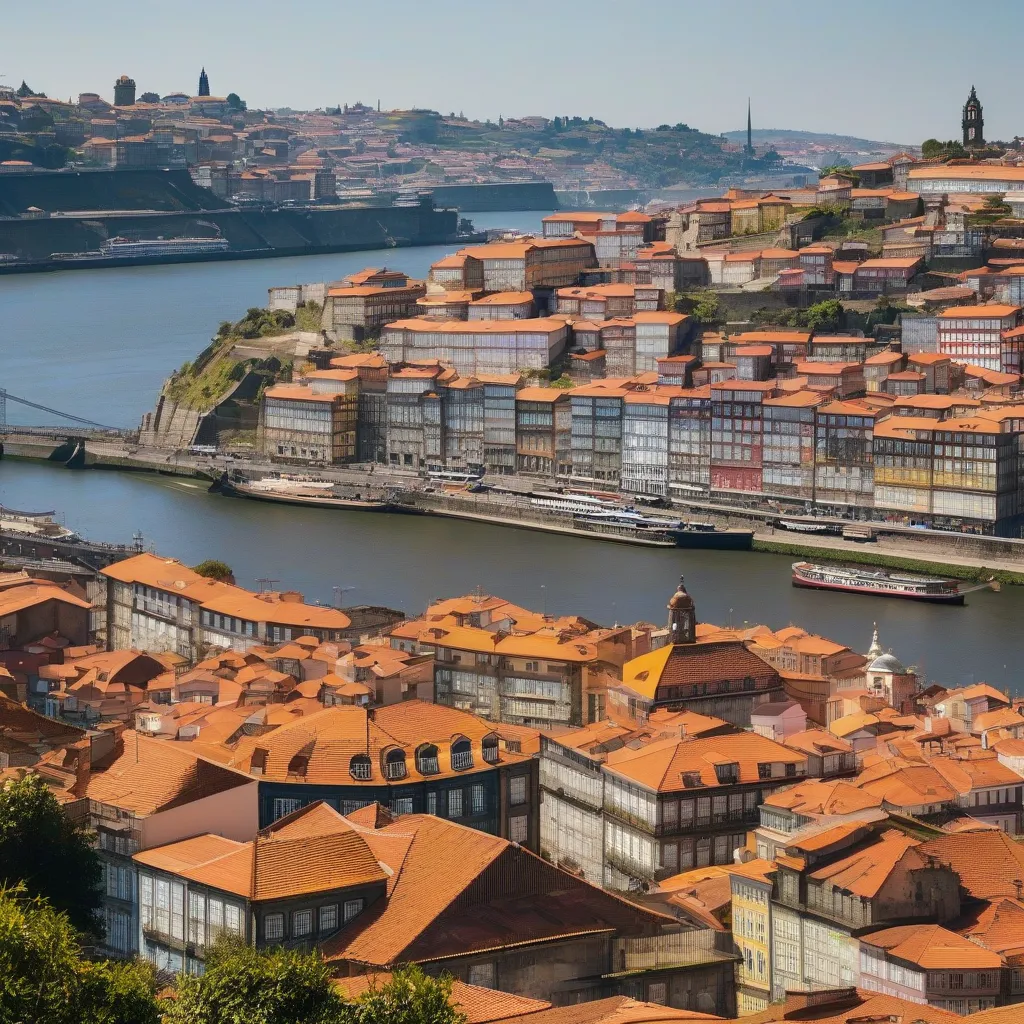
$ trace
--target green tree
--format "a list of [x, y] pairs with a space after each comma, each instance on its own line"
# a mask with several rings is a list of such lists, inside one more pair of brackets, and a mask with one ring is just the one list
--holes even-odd
[[57, 911], [66, 913], [72, 925], [83, 932], [90, 932], [96, 927], [95, 914], [100, 905], [101, 864], [91, 844], [89, 834], [72, 823], [42, 779], [35, 775], [26, 775], [23, 779], [6, 781], [0, 790], [0, 885], [7, 886], [23, 883], [29, 896], [46, 898]]
[[263, 953], [235, 941], [219, 943], [207, 952], [205, 973], [201, 976], [180, 976], [177, 995], [164, 1018], [165, 1024], [342, 1024], [351, 1020], [348, 1006], [331, 982], [328, 970], [318, 954], [275, 949]]
[[842, 325], [844, 313], [843, 307], [838, 300], [830, 299], [810, 306], [805, 312], [805, 326], [812, 331], [829, 331], [838, 330]]
[[142, 962], [91, 962], [84, 959], [74, 930], [66, 915], [56, 912], [46, 901], [27, 896], [24, 887], [0, 890], [0, 1021], [8, 1024], [159, 1024], [159, 1010], [155, 995], [155, 978], [150, 966]]
[[204, 577], [217, 581], [228, 582], [234, 582], [233, 572], [230, 566], [224, 562], [216, 559], [207, 559], [193, 567], [193, 571]]
[[856, 184], [858, 177], [853, 171], [852, 166], [848, 163], [834, 163], [821, 169], [819, 175], [820, 179], [833, 174], [841, 174], [853, 178]]
[[386, 984], [368, 987], [355, 1002], [353, 1017], [355, 1024], [450, 1024], [465, 1024], [466, 1016], [452, 1005], [450, 1000], [452, 981], [447, 975], [437, 978], [428, 976], [416, 965], [397, 969]]
[[690, 313], [701, 325], [712, 324], [718, 322], [720, 315], [720, 305], [718, 297], [712, 290], [701, 290], [696, 292], [681, 295], [676, 297], [672, 305], [677, 311]]
[[247, 104], [239, 97], [237, 93], [232, 92], [227, 95], [226, 100], [229, 108], [233, 110], [242, 111], [247, 110]]

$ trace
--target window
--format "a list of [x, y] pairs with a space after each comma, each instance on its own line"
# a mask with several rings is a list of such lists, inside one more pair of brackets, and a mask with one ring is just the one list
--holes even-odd
[[397, 780], [406, 777], [406, 769], [405, 754], [403, 750], [399, 749], [395, 749], [388, 752], [385, 759], [384, 770], [385, 778], [389, 780]]
[[419, 748], [416, 753], [417, 770], [424, 775], [436, 774], [439, 770], [438, 759], [438, 748], [434, 745], [424, 745]]
[[345, 901], [344, 906], [344, 923], [347, 923], [363, 911], [364, 903], [364, 899], [357, 899]]
[[450, 818], [458, 818], [462, 817], [462, 806], [463, 802], [461, 789], [455, 789], [449, 791], [447, 795], [447, 806], [448, 812], [447, 816]]
[[366, 754], [359, 754], [352, 757], [350, 764], [350, 773], [353, 779], [366, 781], [371, 779], [372, 769], [371, 759]]
[[528, 816], [524, 815], [514, 816], [509, 819], [509, 838], [511, 842], [523, 844], [528, 842]]
[[470, 965], [468, 975], [468, 983], [479, 987], [490, 988], [494, 988], [496, 979], [496, 971], [494, 962]]
[[527, 799], [527, 778], [525, 775], [510, 778], [509, 783], [509, 798], [510, 802], [513, 806], [526, 803]]
[[313, 930], [313, 913], [311, 910], [295, 911], [292, 916], [292, 933], [293, 937], [302, 937], [311, 934]]
[[647, 1001], [663, 1005], [667, 1002], [667, 984], [664, 982], [653, 982], [648, 985]]
[[437, 815], [437, 795], [436, 791], [432, 791], [427, 794], [426, 814]]
[[325, 933], [335, 930], [338, 926], [338, 904], [319, 907], [319, 919], [318, 923], [320, 932]]
[[229, 934], [237, 936], [242, 936], [242, 921], [241, 908], [236, 905], [224, 904], [224, 923], [225, 931]]
[[472, 750], [469, 739], [461, 738], [452, 743], [451, 748], [451, 766], [453, 770], [461, 770], [472, 767], [473, 763]]
[[301, 800], [296, 798], [275, 798], [273, 802], [273, 816], [274, 820], [285, 816], [299, 810], [302, 805]]
[[394, 798], [391, 802], [391, 810], [396, 815], [413, 814], [413, 797], [408, 797]]
[[267, 914], [264, 920], [264, 937], [269, 942], [279, 941], [283, 938], [284, 932], [284, 915], [280, 913]]
[[489, 763], [496, 763], [499, 759], [499, 744], [498, 737], [493, 734], [484, 737], [482, 743], [482, 755], [484, 760]]
[[474, 784], [471, 788], [471, 799], [472, 815], [478, 815], [484, 813], [486, 809], [485, 791], [483, 784]]

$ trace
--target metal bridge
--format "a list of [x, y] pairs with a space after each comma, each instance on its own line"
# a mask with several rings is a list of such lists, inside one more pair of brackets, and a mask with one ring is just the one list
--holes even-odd
[[[0, 436], [8, 434], [12, 429], [19, 433], [52, 433], [54, 428], [30, 428], [9, 426], [7, 415], [7, 403], [10, 401], [29, 408], [49, 413], [71, 423], [81, 425], [75, 434], [113, 434], [122, 435], [129, 432], [121, 428], [107, 426], [94, 421], [52, 408], [9, 393], [6, 389], [0, 388]], [[80, 430], [81, 427], [92, 428], [88, 430]]]

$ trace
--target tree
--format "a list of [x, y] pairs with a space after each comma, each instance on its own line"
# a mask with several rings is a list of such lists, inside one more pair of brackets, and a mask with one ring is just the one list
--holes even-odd
[[204, 577], [221, 582], [234, 582], [233, 572], [230, 566], [224, 562], [216, 559], [207, 559], [193, 567], [193, 571]]
[[838, 330], [842, 323], [844, 312], [842, 305], [838, 300], [830, 299], [810, 306], [805, 312], [804, 322], [806, 327], [812, 331], [829, 330]]
[[95, 913], [100, 905], [101, 866], [87, 833], [73, 824], [39, 776], [27, 775], [21, 779], [7, 781], [0, 789], [0, 885], [7, 886], [23, 883], [29, 896], [46, 898], [57, 911], [65, 912], [72, 925], [83, 932], [92, 932], [96, 926]]
[[155, 104], [160, 102], [160, 96], [154, 92], [148, 91], [142, 93], [138, 98], [138, 102], [147, 103], [153, 103]]
[[227, 95], [226, 100], [228, 107], [233, 110], [242, 111], [247, 110], [247, 104], [239, 97], [237, 93], [232, 92]]
[[447, 974], [437, 979], [426, 975], [417, 965], [397, 969], [390, 979], [382, 985], [373, 985], [360, 995], [353, 1006], [353, 1021], [357, 1024], [465, 1024], [466, 1016], [450, 1004], [452, 980]]
[[346, 1024], [351, 1019], [347, 1005], [331, 981], [327, 968], [318, 954], [284, 950], [257, 951], [235, 940], [216, 944], [207, 952], [205, 973], [201, 976], [182, 975], [179, 979], [177, 996], [164, 1016], [165, 1024], [322, 1024]]
[[46, 901], [28, 896], [23, 886], [0, 890], [0, 1021], [24, 1024], [158, 1024], [159, 1015], [153, 969], [144, 962], [90, 962], [83, 958], [76, 934], [66, 915], [56, 912]]

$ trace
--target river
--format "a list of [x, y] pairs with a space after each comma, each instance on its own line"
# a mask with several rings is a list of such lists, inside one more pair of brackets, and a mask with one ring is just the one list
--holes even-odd
[[[481, 589], [535, 609], [582, 614], [600, 623], [665, 620], [665, 602], [683, 572], [703, 621], [740, 626], [762, 622], [776, 629], [792, 623], [864, 651], [877, 620], [883, 643], [906, 664], [916, 664], [927, 678], [953, 685], [984, 680], [1015, 691], [1024, 588], [970, 594], [964, 608], [937, 607], [893, 600], [797, 590], [790, 585], [789, 558], [751, 553], [665, 551], [438, 519], [296, 508], [221, 498], [193, 481], [100, 471], [83, 472], [0, 460], [0, 503], [19, 508], [60, 510], [68, 524], [92, 539], [125, 542], [138, 530], [155, 550], [192, 564], [211, 556], [229, 562], [243, 586], [265, 577], [327, 603], [341, 587], [347, 603], [380, 603], [417, 613], [432, 599]], [[0, 384], [15, 394], [114, 426], [134, 426], [152, 405], [165, 375], [203, 348], [220, 320], [239, 317], [247, 307], [264, 303], [269, 285], [336, 278], [367, 265], [390, 265], [418, 276], [449, 247], [428, 247], [285, 259], [65, 272], [0, 278], [0, 323], [4, 324]], [[474, 216], [476, 225], [536, 229], [540, 213], [498, 213]], [[34, 422], [12, 403], [8, 415], [22, 423]], [[41, 413], [34, 423], [54, 421]]]

